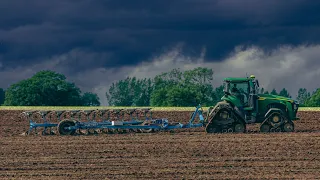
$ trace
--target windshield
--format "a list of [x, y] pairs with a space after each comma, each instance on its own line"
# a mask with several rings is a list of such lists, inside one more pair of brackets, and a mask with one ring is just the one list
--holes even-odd
[[224, 91], [229, 93], [231, 94], [236, 92], [240, 92], [249, 93], [250, 91], [250, 87], [248, 82], [224, 82]]
[[225, 87], [224, 91], [227, 93], [232, 95], [235, 96], [240, 99], [243, 104], [246, 104], [248, 100], [250, 92], [250, 89], [249, 82], [225, 82]]

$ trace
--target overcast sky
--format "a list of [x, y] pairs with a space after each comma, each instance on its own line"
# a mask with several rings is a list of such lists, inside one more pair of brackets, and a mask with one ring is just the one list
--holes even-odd
[[310, 92], [320, 86], [320, 25], [320, 1], [292, 0], [173, 0], [152, 1], [143, 0], [116, 0], [112, 1], [102, 0], [57, 0], [53, 1], [33, 0], [0, 0], [0, 87], [6, 88], [22, 79], [30, 77], [39, 70], [54, 70], [67, 76], [68, 80], [76, 83], [83, 92], [92, 91], [99, 94], [102, 103], [106, 104], [105, 93], [111, 83], [129, 76], [145, 77], [150, 76], [179, 67], [183, 70], [201, 66], [213, 68], [215, 74], [214, 85], [220, 85], [223, 78], [227, 76], [243, 76], [247, 74], [254, 74], [260, 80], [260, 84], [269, 90], [275, 87], [278, 91], [285, 86], [294, 97], [299, 87], [306, 87]]

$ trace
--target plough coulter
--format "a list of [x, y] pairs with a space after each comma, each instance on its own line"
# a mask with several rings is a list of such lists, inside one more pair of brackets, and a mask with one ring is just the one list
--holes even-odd
[[[153, 119], [151, 108], [129, 109], [116, 109], [94, 110], [83, 110], [61, 111], [28, 111], [21, 113], [20, 117], [29, 120], [29, 130], [24, 135], [28, 135], [33, 132], [38, 135], [40, 130], [42, 135], [76, 135], [81, 134], [86, 135], [104, 133], [123, 133], [127, 131], [143, 133], [148, 133], [156, 131], [177, 129], [186, 128], [191, 128], [204, 127], [204, 123], [205, 119], [203, 115], [203, 110], [200, 104], [198, 105], [193, 113], [189, 122], [185, 124], [179, 123], [170, 123], [167, 118], [163, 118]], [[194, 122], [198, 114], [199, 122], [195, 124]], [[129, 119], [124, 117], [129, 116]], [[143, 116], [143, 118], [139, 117]]]

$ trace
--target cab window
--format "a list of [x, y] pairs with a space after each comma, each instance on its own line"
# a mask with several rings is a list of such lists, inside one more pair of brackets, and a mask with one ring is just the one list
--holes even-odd
[[231, 83], [230, 86], [230, 93], [236, 96], [240, 99], [243, 104], [247, 104], [248, 102], [248, 100], [250, 92], [250, 87], [248, 82], [242, 82], [240, 83]]

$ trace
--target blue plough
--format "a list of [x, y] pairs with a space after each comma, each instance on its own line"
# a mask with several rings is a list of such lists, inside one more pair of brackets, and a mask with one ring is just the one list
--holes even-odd
[[[153, 119], [151, 108], [129, 109], [117, 109], [95, 110], [84, 110], [62, 111], [27, 111], [22, 113], [21, 115], [29, 120], [29, 130], [24, 134], [29, 135], [34, 130], [35, 134], [39, 134], [37, 129], [43, 129], [41, 133], [43, 135], [52, 135], [56, 134], [63, 135], [89, 134], [108, 133], [120, 133], [126, 131], [130, 131], [146, 133], [156, 131], [189, 128], [196, 128], [203, 127], [205, 123], [205, 119], [203, 115], [203, 110], [200, 104], [199, 104], [193, 113], [189, 122], [185, 124], [181, 123], [169, 123], [168, 118], [163, 118]], [[50, 123], [49, 120], [56, 114], [57, 123]], [[124, 117], [125, 113], [126, 114], [130, 115], [130, 120], [125, 122]], [[145, 120], [139, 119], [139, 114], [144, 113]], [[86, 115], [86, 120], [84, 122], [81, 118], [81, 114]], [[194, 123], [194, 122], [198, 114], [199, 119], [199, 123]], [[38, 115], [39, 122], [35, 122], [35, 115]], [[100, 121], [97, 120], [97, 116], [101, 116]], [[133, 113], [136, 113], [136, 117], [133, 117]], [[56, 128], [56, 133], [52, 128]], [[68, 115], [69, 113], [69, 117], [65, 117]]]

